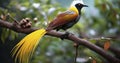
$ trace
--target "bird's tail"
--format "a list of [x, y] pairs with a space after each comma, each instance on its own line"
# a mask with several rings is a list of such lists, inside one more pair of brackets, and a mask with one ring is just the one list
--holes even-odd
[[21, 63], [28, 63], [29, 61], [29, 60], [33, 54], [34, 51], [38, 44], [40, 40], [47, 32], [45, 29], [40, 29], [38, 30], [37, 30], [24, 37], [20, 42], [16, 45], [15, 46], [12, 50], [12, 57], [16, 58], [15, 59], [15, 62], [19, 61], [17, 62]]

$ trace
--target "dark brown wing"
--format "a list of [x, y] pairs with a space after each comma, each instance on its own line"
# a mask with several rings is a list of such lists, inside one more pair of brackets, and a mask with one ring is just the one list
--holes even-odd
[[50, 30], [55, 29], [64, 25], [65, 24], [75, 20], [76, 18], [77, 20], [78, 14], [76, 12], [68, 10], [69, 11], [64, 12], [60, 14], [53, 20], [52, 21], [49, 25], [48, 24], [47, 30]]

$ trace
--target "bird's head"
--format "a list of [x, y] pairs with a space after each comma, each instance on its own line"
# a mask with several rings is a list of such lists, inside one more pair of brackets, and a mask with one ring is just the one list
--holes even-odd
[[80, 10], [84, 7], [89, 7], [83, 3], [83, 0], [74, 0], [71, 5], [69, 9], [77, 12], [78, 13], [80, 13]]
[[88, 6], [80, 3], [76, 3], [78, 4], [75, 4], [75, 7], [79, 10], [81, 10], [82, 7], [88, 7]]

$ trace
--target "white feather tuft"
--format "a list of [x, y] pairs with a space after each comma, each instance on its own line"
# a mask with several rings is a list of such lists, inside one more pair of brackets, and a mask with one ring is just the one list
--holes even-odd
[[71, 6], [75, 6], [75, 4], [79, 3], [84, 4], [83, 0], [74, 0], [71, 5]]

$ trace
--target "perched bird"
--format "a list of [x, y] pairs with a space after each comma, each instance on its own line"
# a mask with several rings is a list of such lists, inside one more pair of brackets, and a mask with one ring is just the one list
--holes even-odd
[[54, 30], [58, 30], [62, 29], [65, 30], [71, 27], [76, 23], [77, 23], [80, 18], [81, 14], [81, 10], [83, 7], [87, 7], [87, 5], [84, 5], [83, 1], [81, 0], [74, 0], [71, 5], [69, 9], [66, 11], [60, 14], [59, 14], [54, 18], [56, 19], [53, 19], [46, 29], [40, 29], [33, 32], [24, 37], [12, 50], [12, 55], [15, 59], [15, 62], [19, 61], [17, 62], [22, 63], [29, 63], [29, 60], [33, 54], [33, 53], [37, 46], [40, 40], [47, 32], [56, 29]]
[[[72, 3], [72, 4], [70, 8], [66, 11], [58, 15], [48, 26], [46, 30], [48, 31], [51, 30], [56, 29], [57, 30], [61, 29], [65, 30], [71, 27], [76, 23], [78, 22], [80, 18], [81, 12], [82, 7], [87, 7], [87, 5], [85, 5], [76, 0]], [[77, 2], [78, 2], [78, 3], [77, 4]], [[76, 3], [76, 4], [75, 5], [75, 3]]]

